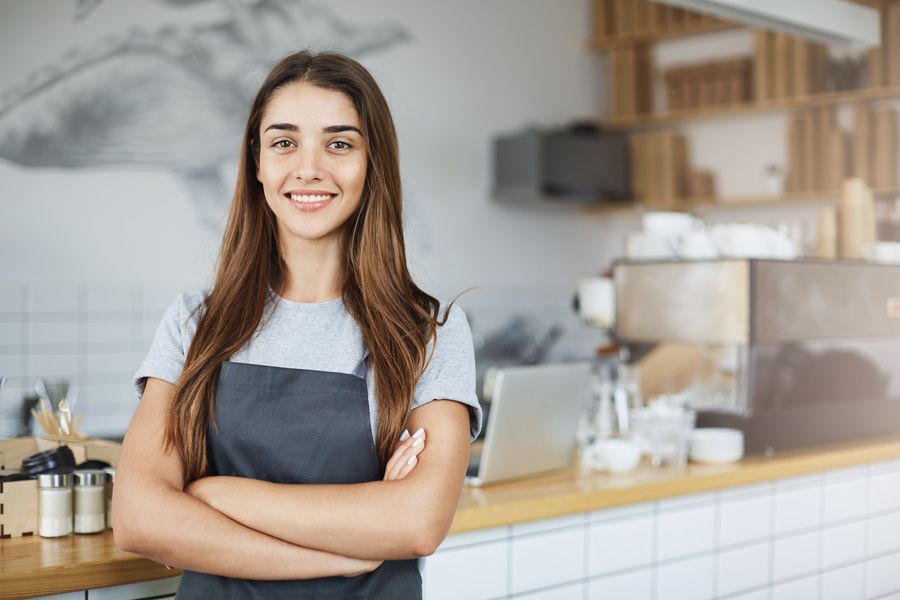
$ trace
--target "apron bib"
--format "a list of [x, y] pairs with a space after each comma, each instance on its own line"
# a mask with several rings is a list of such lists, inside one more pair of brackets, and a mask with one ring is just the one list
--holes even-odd
[[[211, 475], [239, 476], [286, 484], [346, 484], [367, 482], [381, 479], [370, 426], [366, 380], [351, 374], [284, 368], [224, 361], [217, 380], [215, 414], [218, 431], [207, 428], [207, 454]], [[184, 570], [176, 596], [178, 600], [205, 599], [350, 599], [421, 600], [422, 584], [416, 559], [385, 561], [376, 571], [355, 577], [332, 577], [315, 579], [271, 581], [236, 579]]]

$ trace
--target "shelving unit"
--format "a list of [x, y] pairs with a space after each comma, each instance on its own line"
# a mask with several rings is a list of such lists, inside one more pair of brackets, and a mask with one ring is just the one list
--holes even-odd
[[[612, 114], [595, 120], [601, 129], [632, 132], [632, 180], [642, 182], [634, 187], [634, 207], [661, 210], [690, 210], [717, 207], [792, 204], [814, 201], [837, 202], [839, 191], [806, 191], [837, 187], [843, 177], [861, 176], [872, 186], [893, 186], [898, 175], [884, 167], [896, 157], [898, 140], [880, 136], [874, 149], [876, 127], [864, 135], [859, 125], [846, 132], [834, 122], [833, 106], [860, 105], [855, 115], [858, 124], [861, 111], [870, 103], [900, 98], [900, 37], [890, 34], [900, 30], [900, 2], [889, 4], [880, 0], [854, 0], [882, 11], [882, 47], [870, 51], [861, 61], [870, 71], [869, 82], [859, 75], [849, 78], [835, 69], [835, 58], [829, 59], [825, 47], [779, 33], [757, 31], [754, 50], [750, 57], [752, 82], [733, 78], [714, 56], [698, 61], [699, 68], [683, 69], [680, 64], [665, 73], [668, 105], [692, 107], [654, 112], [655, 86], [660, 84], [652, 62], [652, 45], [664, 40], [732, 29], [744, 29], [744, 26], [702, 15], [643, 0], [595, 0], [595, 36], [587, 43], [591, 51], [608, 51]], [[697, 197], [713, 189], [711, 171], [694, 169], [683, 159], [685, 152], [645, 151], [640, 139], [675, 137], [684, 145], [691, 141], [677, 125], [706, 120], [749, 117], [778, 112], [790, 113], [787, 138], [789, 162], [785, 165], [787, 193], [778, 197], [756, 196], [736, 198]], [[856, 160], [866, 161], [877, 155], [882, 157], [876, 176], [853, 165]], [[899, 194], [896, 187], [875, 188], [876, 198], [894, 198]], [[855, 85], [869, 85], [829, 92], [822, 89]], [[881, 112], [892, 112], [890, 107], [882, 107]]]

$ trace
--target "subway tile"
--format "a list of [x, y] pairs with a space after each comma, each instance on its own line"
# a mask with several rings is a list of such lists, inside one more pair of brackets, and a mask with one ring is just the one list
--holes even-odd
[[659, 565], [656, 572], [657, 582], [657, 600], [708, 600], [714, 597], [714, 559], [712, 554]]
[[28, 356], [28, 375], [33, 378], [56, 378], [71, 379], [77, 377], [79, 369], [77, 354], [58, 354], [36, 355], [33, 354]]
[[865, 555], [865, 521], [859, 521], [826, 528], [822, 533], [823, 557], [823, 565], [826, 570], [862, 560]]
[[730, 500], [747, 496], [751, 496], [767, 494], [771, 493], [773, 488], [773, 484], [770, 480], [766, 482], [748, 485], [725, 488], [719, 491], [719, 496], [722, 501]]
[[866, 571], [866, 586], [868, 598], [878, 598], [886, 594], [896, 593], [900, 592], [900, 552], [886, 556], [873, 559], [868, 563]]
[[591, 579], [588, 583], [588, 600], [613, 600], [617, 599], [640, 600], [653, 600], [653, 570], [647, 568], [614, 575]]
[[815, 572], [818, 568], [820, 551], [821, 534], [818, 530], [813, 532], [776, 539], [773, 543], [773, 570], [772, 579], [777, 582], [788, 580]]
[[683, 507], [689, 505], [708, 503], [713, 503], [715, 500], [715, 492], [703, 492], [705, 493], [692, 494], [677, 496], [659, 500], [657, 504], [658, 509], [662, 512]]
[[861, 563], [842, 568], [826, 571], [821, 577], [822, 600], [862, 600], [866, 599], [865, 588], [865, 566]]
[[25, 303], [27, 313], [77, 313], [80, 307], [80, 293], [77, 287], [71, 286], [35, 286], [27, 289]]
[[0, 346], [13, 347], [22, 347], [25, 343], [25, 332], [26, 326], [24, 322], [10, 321], [12, 322], [0, 322]]
[[78, 344], [79, 340], [79, 325], [76, 320], [71, 322], [28, 322], [26, 325], [26, 344], [30, 346], [35, 345]]
[[448, 535], [440, 547], [440, 551], [462, 546], [476, 544], [493, 541], [504, 540], [509, 536], [509, 526], [502, 526], [493, 528], [475, 530]]
[[0, 288], [0, 314], [7, 313], [20, 314], [26, 312], [24, 289], [18, 286], [4, 286]]
[[85, 341], [89, 344], [98, 344], [121, 343], [131, 344], [134, 338], [134, 327], [131, 321], [119, 322], [110, 322], [90, 321], [85, 324]]
[[775, 494], [774, 504], [775, 518], [775, 536], [790, 532], [819, 526], [822, 518], [822, 506], [823, 498], [821, 486], [790, 488], [783, 490], [779, 489]]
[[869, 512], [874, 513], [883, 511], [900, 509], [900, 470], [894, 471], [881, 471], [870, 474], [868, 481]]
[[756, 590], [732, 596], [729, 596], [727, 600], [769, 600], [769, 596], [768, 589], [759, 589]]
[[425, 596], [430, 600], [457, 600], [461, 598], [470, 598], [474, 600], [485, 600], [506, 596], [508, 592], [508, 568], [509, 544], [506, 540], [447, 550], [440, 550], [426, 560], [424, 587]]
[[614, 519], [647, 515], [653, 512], [653, 502], [646, 502], [638, 504], [627, 505], [597, 510], [588, 513], [589, 522], [594, 523]]
[[545, 590], [517, 595], [514, 596], [515, 600], [582, 600], [585, 593], [585, 583], [579, 582]]
[[817, 575], [789, 582], [778, 584], [773, 586], [771, 600], [818, 600], [819, 596], [819, 578]]
[[84, 302], [83, 309], [88, 312], [133, 312], [136, 307], [136, 292], [132, 286], [122, 286], [108, 285], [102, 286], [92, 285], [84, 289]]
[[80, 432], [90, 435], [101, 437], [121, 437], [127, 429], [131, 419], [131, 414], [126, 414], [114, 414], [102, 416], [96, 416], [84, 417], [80, 427]]
[[897, 512], [870, 518], [867, 523], [867, 548], [866, 553], [868, 557], [894, 552], [900, 552], [900, 512]]
[[105, 352], [103, 353], [91, 352], [85, 355], [86, 365], [87, 372], [95, 374], [122, 374], [124, 379], [128, 378], [138, 369], [139, 363], [134, 362], [134, 356], [129, 352]]
[[770, 576], [770, 542], [763, 543], [720, 552], [717, 558], [718, 587], [717, 594], [721, 597], [762, 586], [769, 582]]
[[0, 375], [7, 377], [25, 377], [26, 367], [26, 360], [24, 356], [20, 354], [0, 354]]
[[578, 580], [585, 576], [585, 527], [578, 527], [513, 538], [510, 545], [511, 551], [511, 592], [515, 594]]
[[588, 544], [589, 552], [588, 564], [589, 577], [642, 566], [651, 563], [653, 556], [653, 521], [651, 516], [644, 516], [606, 522], [591, 525], [588, 530], [589, 540]]
[[514, 536], [531, 534], [546, 531], [576, 526], [584, 526], [586, 522], [586, 513], [575, 513], [570, 515], [521, 523], [516, 523], [511, 526], [511, 535]]
[[865, 477], [856, 477], [849, 479], [844, 479], [824, 485], [824, 521], [825, 525], [841, 520], [861, 517], [866, 514], [866, 501], [867, 483]]
[[816, 474], [793, 477], [779, 479], [774, 481], [774, 487], [776, 492], [783, 490], [789, 490], [797, 488], [802, 488], [822, 485], [823, 475], [822, 473], [814, 473]]
[[772, 525], [771, 515], [772, 507], [772, 497], [766, 494], [725, 501], [719, 505], [719, 546], [728, 546], [764, 538], [771, 535]]
[[868, 469], [867, 465], [856, 466], [831, 470], [824, 473], [825, 482], [826, 484], [838, 481], [850, 479], [858, 479], [863, 478], [867, 475]]
[[702, 504], [691, 507], [668, 511], [657, 516], [657, 561], [664, 561], [689, 555], [712, 551], [715, 543], [715, 506], [711, 504]]

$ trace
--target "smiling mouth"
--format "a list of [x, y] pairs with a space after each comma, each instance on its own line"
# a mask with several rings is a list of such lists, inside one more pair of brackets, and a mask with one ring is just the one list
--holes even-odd
[[327, 202], [336, 196], [336, 194], [325, 194], [309, 195], [291, 194], [289, 193], [284, 196], [295, 203], [304, 204], [314, 204]]

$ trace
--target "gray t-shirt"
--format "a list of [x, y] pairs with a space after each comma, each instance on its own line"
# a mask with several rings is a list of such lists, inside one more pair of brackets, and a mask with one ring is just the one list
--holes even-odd
[[[254, 336], [229, 360], [236, 362], [278, 367], [345, 373], [365, 378], [367, 383], [370, 423], [374, 438], [377, 413], [372, 369], [368, 368], [367, 354], [360, 330], [340, 298], [316, 303], [301, 303], [280, 298], [270, 312], [268, 310]], [[476, 438], [482, 426], [482, 413], [475, 391], [475, 367], [472, 337], [465, 313], [455, 304], [451, 309], [446, 324], [438, 328], [436, 348], [429, 364], [417, 383], [412, 404], [413, 409], [435, 399], [448, 399], [464, 403], [469, 408], [471, 440]], [[175, 383], [183, 370], [184, 361], [197, 328], [199, 312], [194, 312], [205, 296], [203, 292], [181, 293], [166, 311], [157, 330], [149, 352], [135, 374], [134, 383], [138, 396], [142, 396], [147, 376]], [[427, 356], [433, 347], [429, 344]]]

